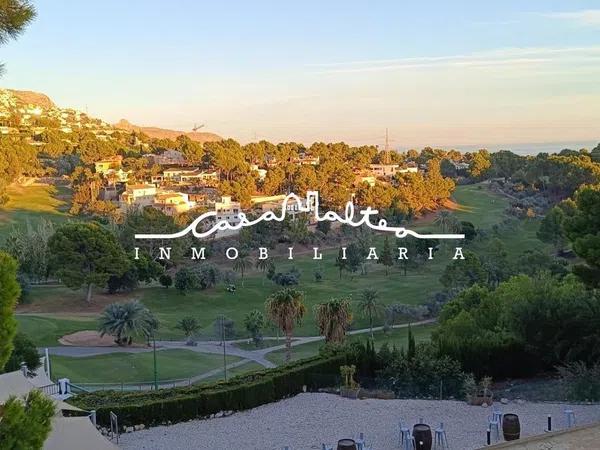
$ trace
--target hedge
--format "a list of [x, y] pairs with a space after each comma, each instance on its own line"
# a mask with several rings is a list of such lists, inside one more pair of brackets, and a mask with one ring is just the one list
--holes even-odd
[[109, 412], [114, 412], [118, 417], [120, 426], [132, 426], [138, 424], [149, 426], [186, 421], [192, 419], [206, 417], [222, 411], [238, 411], [248, 409], [295, 395], [303, 391], [305, 385], [309, 391], [335, 384], [339, 381], [339, 367], [347, 363], [347, 357], [344, 353], [330, 356], [318, 356], [275, 368], [238, 376], [226, 381], [208, 383], [186, 387], [135, 392], [103, 391], [81, 394], [69, 400], [74, 405], [87, 410], [96, 410], [98, 424], [105, 426], [110, 425]]

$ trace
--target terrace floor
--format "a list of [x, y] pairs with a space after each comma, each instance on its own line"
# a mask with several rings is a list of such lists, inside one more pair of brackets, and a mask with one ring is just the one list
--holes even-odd
[[[121, 435], [120, 446], [124, 449], [223, 449], [238, 448], [262, 450], [280, 450], [286, 445], [292, 450], [320, 449], [323, 442], [333, 447], [341, 438], [357, 438], [360, 432], [364, 432], [367, 445], [372, 445], [374, 450], [385, 450], [398, 449], [398, 422], [411, 426], [422, 419], [434, 429], [443, 421], [452, 450], [469, 450], [484, 447], [486, 442], [487, 417], [492, 409], [468, 405], [460, 401], [412, 400], [352, 400], [329, 394], [299, 394], [292, 398], [228, 416], [209, 420], [197, 420], [165, 427], [159, 427]], [[544, 433], [549, 413], [553, 418], [553, 430], [565, 429], [564, 409], [568, 405], [557, 403], [512, 403], [500, 405], [502, 412], [519, 414], [522, 437]], [[576, 415], [577, 426], [600, 422], [600, 405], [569, 405]], [[599, 448], [593, 447], [577, 447], [584, 450]]]

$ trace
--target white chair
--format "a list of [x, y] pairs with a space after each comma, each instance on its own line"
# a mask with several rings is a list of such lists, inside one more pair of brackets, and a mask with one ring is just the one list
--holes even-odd
[[404, 444], [406, 435], [410, 435], [410, 429], [407, 427], [403, 427], [402, 423], [403, 422], [399, 421], [399, 445], [401, 448]]
[[488, 416], [488, 424], [489, 428], [494, 436], [495, 436], [495, 440], [496, 442], [500, 440], [500, 423], [494, 415], [490, 415], [492, 416]]
[[576, 424], [576, 421], [574, 413], [572, 409], [565, 409], [564, 411], [565, 415], [567, 428], [571, 428], [572, 427]]
[[403, 435], [403, 439], [402, 446], [403, 450], [416, 450], [416, 444], [414, 436], [412, 436], [412, 432], [409, 428]]
[[444, 428], [444, 425], [441, 421], [439, 428], [435, 429], [434, 449], [449, 449], [449, 446], [447, 438], [446, 431]]

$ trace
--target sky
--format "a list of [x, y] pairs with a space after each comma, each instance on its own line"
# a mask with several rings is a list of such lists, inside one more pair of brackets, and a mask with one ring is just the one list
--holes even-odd
[[101, 2], [46, 0], [33, 2], [39, 15], [20, 38], [0, 48], [0, 58], [6, 69], [0, 81], [1, 87], [39, 91], [48, 94], [60, 107], [74, 107], [113, 123], [122, 118], [140, 125], [190, 130], [195, 123], [205, 124], [205, 130], [246, 142], [258, 139], [277, 141], [344, 141], [352, 145], [373, 144], [384, 145], [385, 128], [389, 128], [390, 146], [401, 149], [429, 146], [463, 148], [512, 148], [593, 147], [600, 139], [600, 0], [592, 1], [389, 1], [204, 1], [106, 0]]

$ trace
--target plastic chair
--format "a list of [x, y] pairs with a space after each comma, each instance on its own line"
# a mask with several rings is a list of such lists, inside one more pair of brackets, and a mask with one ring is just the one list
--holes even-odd
[[500, 422], [496, 419], [494, 415], [490, 415], [492, 416], [488, 416], [488, 422], [489, 428], [493, 433], [494, 436], [495, 434], [495, 440], [498, 441], [500, 440]]
[[449, 446], [446, 433], [443, 422], [441, 422], [439, 428], [435, 429], [434, 449], [449, 449]]
[[406, 434], [410, 434], [410, 429], [407, 427], [403, 427], [402, 423], [403, 422], [399, 421], [399, 445], [401, 448], [404, 444], [404, 438]]
[[415, 439], [412, 435], [412, 433], [410, 429], [406, 429], [406, 432], [403, 433], [403, 438], [401, 446], [404, 450], [416, 450], [416, 444]]
[[499, 422], [497, 423], [502, 423], [503, 414], [501, 410], [498, 407], [494, 406], [493, 409], [493, 418]]
[[566, 420], [567, 428], [569, 428], [573, 427], [576, 423], [576, 421], [575, 416], [573, 410], [569, 409], [565, 409], [564, 411]]

